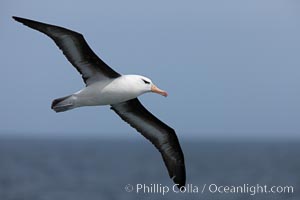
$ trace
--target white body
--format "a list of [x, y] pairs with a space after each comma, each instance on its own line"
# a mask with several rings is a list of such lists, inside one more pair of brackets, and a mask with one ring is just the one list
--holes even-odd
[[[109, 105], [118, 103], [123, 102], [135, 98], [144, 93], [151, 91], [149, 87], [145, 87], [145, 84], [138, 75], [124, 75], [115, 79], [104, 81], [94, 83], [79, 91], [72, 95], [71, 98], [73, 102], [74, 107], [89, 106], [105, 105]], [[142, 87], [136, 87], [140, 85]]]
[[168, 96], [166, 92], [156, 87], [151, 81], [151, 80], [145, 77], [137, 75], [123, 75], [114, 79], [107, 79], [96, 82], [89, 85], [83, 89], [69, 96], [56, 99], [52, 102], [51, 108], [58, 112], [62, 112], [79, 107], [86, 106], [111, 105], [127, 101], [128, 100], [133, 99], [147, 92], [155, 92], [164, 96]]

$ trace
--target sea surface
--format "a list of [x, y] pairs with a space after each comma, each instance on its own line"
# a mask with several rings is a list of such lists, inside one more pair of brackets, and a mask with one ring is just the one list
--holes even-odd
[[[93, 138], [88, 139], [72, 138], [57, 139], [51, 138], [47, 139], [0, 137], [0, 200], [98, 200], [107, 199], [111, 200], [118, 199], [130, 200], [183, 199], [191, 200], [196, 199], [209, 199], [216, 200], [220, 199], [247, 200], [265, 199], [300, 200], [300, 142], [294, 141], [219, 141], [209, 140], [183, 141], [182, 146], [185, 156], [187, 175], [187, 186], [186, 191], [180, 192], [168, 176], [166, 169], [159, 153], [148, 141], [142, 139], [133, 141], [124, 140]], [[258, 191], [260, 186], [269, 188], [275, 185], [279, 192], [266, 192]], [[293, 186], [293, 191], [283, 191], [285, 186]], [[239, 187], [240, 191], [234, 193], [234, 189]]]

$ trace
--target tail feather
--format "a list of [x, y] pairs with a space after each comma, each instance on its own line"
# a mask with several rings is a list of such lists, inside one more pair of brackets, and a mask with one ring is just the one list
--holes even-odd
[[72, 95], [67, 96], [63, 97], [53, 100], [51, 107], [51, 109], [52, 109], [56, 112], [63, 112], [74, 108], [74, 102], [72, 98]]

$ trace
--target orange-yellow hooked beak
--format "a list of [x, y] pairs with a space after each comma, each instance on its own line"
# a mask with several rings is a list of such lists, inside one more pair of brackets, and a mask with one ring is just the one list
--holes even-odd
[[151, 87], [151, 91], [155, 93], [159, 94], [166, 97], [168, 96], [167, 92], [160, 89], [153, 84]]

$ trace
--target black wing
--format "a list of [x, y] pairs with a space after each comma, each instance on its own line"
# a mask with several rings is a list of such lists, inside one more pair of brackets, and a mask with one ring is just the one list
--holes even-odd
[[82, 77], [87, 86], [88, 85], [101, 80], [109, 78], [116, 78], [120, 76], [120, 75], [112, 69], [99, 58], [92, 50], [88, 45], [84, 38], [82, 34], [60, 27], [31, 20], [18, 17], [13, 17], [16, 21], [20, 22], [29, 27], [39, 31], [45, 34], [54, 40], [56, 44], [62, 51], [66, 57], [79, 72], [82, 76]]
[[115, 111], [122, 119], [128, 123], [145, 137], [152, 142], [162, 155], [164, 161], [169, 173], [169, 175], [174, 181], [180, 187], [185, 185], [186, 177], [185, 171], [184, 156], [179, 143], [178, 139], [174, 130], [165, 124], [148, 111], [140, 102], [137, 98], [131, 100], [117, 104], [112, 105], [111, 109]]

